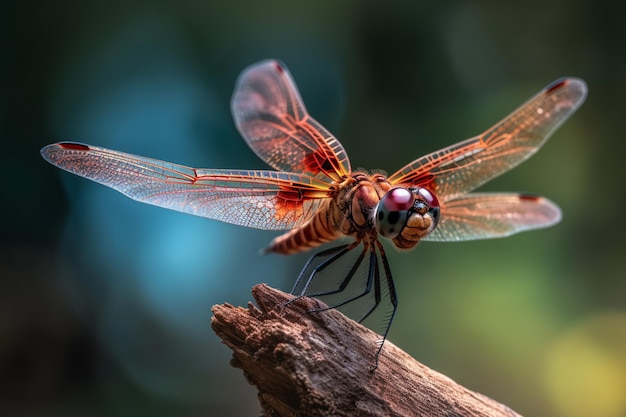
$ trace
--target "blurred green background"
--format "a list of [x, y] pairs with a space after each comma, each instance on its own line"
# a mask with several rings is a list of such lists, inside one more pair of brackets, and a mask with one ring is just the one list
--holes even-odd
[[626, 416], [626, 263], [624, 99], [626, 92], [624, 4], [593, 1], [509, 2], [310, 1], [86, 1], [62, 0], [55, 2], [4, 1], [1, 6], [2, 84], [0, 120], [2, 196], [0, 271], [0, 412], [4, 415], [63, 416], [239, 416], [260, 414], [255, 394], [240, 371], [229, 367], [230, 354], [209, 328], [211, 305], [226, 302], [245, 306], [252, 284], [264, 282], [288, 291], [308, 255], [288, 257], [256, 255], [277, 234], [245, 229], [136, 203], [115, 192], [52, 168], [38, 154], [43, 145], [62, 140], [74, 140], [198, 167], [225, 168], [266, 168], [238, 136], [230, 114], [230, 96], [240, 70], [264, 58], [279, 58], [290, 68], [311, 113], [343, 142], [354, 167], [394, 171], [415, 158], [484, 131], [554, 79], [566, 75], [584, 78], [590, 87], [587, 101], [534, 158], [485, 187], [489, 190], [536, 192], [560, 204], [565, 218], [557, 227], [498, 240], [460, 243], [424, 243], [408, 254], [389, 250], [401, 304], [389, 338], [421, 362], [527, 416]]

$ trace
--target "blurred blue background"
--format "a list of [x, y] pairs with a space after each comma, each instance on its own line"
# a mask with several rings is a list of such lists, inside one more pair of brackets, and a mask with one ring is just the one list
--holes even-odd
[[252, 284], [263, 282], [288, 291], [307, 257], [257, 256], [276, 233], [245, 229], [136, 203], [111, 190], [52, 168], [39, 156], [39, 149], [50, 142], [73, 140], [197, 167], [224, 168], [266, 168], [237, 134], [230, 113], [230, 96], [240, 70], [262, 59], [279, 58], [290, 68], [311, 113], [343, 142], [354, 166], [393, 172], [411, 160], [484, 131], [554, 79], [568, 74], [586, 79], [590, 92], [586, 103], [530, 161], [486, 186], [486, 190], [525, 191], [546, 195], [561, 206], [565, 219], [556, 227], [501, 240], [445, 244], [425, 243], [405, 255], [389, 250], [401, 303], [389, 339], [429, 366], [527, 416], [626, 416], [626, 307], [624, 193], [626, 174], [623, 120], [626, 85], [624, 6], [594, 1], [498, 2], [316, 2], [88, 1], [63, 0], [1, 3], [2, 86], [0, 118], [2, 197], [0, 272], [0, 406], [3, 415], [70, 416], [236, 416], [260, 414], [255, 391], [229, 363], [230, 353], [210, 330], [210, 307], [216, 303], [247, 304]]

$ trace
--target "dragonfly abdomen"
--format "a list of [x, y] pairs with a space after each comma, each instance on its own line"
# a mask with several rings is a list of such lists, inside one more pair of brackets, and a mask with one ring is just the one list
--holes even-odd
[[340, 226], [344, 219], [342, 214], [336, 206], [331, 206], [332, 200], [330, 200], [325, 204], [323, 204], [311, 220], [305, 224], [282, 235], [275, 238], [268, 247], [263, 250], [264, 253], [273, 252], [287, 255], [302, 252], [329, 242], [336, 240], [343, 235]]

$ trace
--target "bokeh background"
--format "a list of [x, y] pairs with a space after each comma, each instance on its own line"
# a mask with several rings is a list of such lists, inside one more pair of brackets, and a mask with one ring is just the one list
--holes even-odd
[[38, 150], [50, 142], [74, 140], [198, 167], [227, 168], [266, 168], [240, 138], [231, 120], [229, 99], [238, 74], [247, 66], [265, 58], [281, 58], [291, 70], [311, 113], [342, 141], [354, 166], [394, 171], [410, 160], [483, 131], [554, 79], [568, 75], [585, 78], [590, 90], [587, 102], [530, 161], [484, 187], [489, 190], [524, 191], [546, 195], [561, 206], [565, 217], [557, 227], [498, 240], [460, 243], [425, 243], [406, 255], [389, 250], [401, 304], [389, 339], [425, 364], [527, 416], [626, 417], [626, 283], [624, 123], [626, 88], [624, 5], [597, 1], [452, 2], [394, 1], [120, 1], [3, 1], [0, 12], [2, 89], [0, 115], [2, 199], [0, 269], [0, 412], [4, 415], [62, 416], [251, 416], [260, 414], [255, 393], [240, 371], [229, 367], [230, 353], [210, 330], [210, 307], [216, 303], [247, 304], [252, 284], [263, 282], [288, 291], [308, 255], [288, 257], [256, 255], [277, 234], [241, 228], [136, 203], [111, 190], [59, 171], [43, 161]]

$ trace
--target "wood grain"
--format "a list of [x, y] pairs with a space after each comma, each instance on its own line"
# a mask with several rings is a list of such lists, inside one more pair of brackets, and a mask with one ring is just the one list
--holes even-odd
[[225, 344], [233, 350], [232, 365], [243, 370], [248, 382], [257, 387], [264, 417], [321, 416], [459, 416], [520, 417], [513, 410], [483, 395], [472, 391], [418, 362], [390, 342], [385, 342], [378, 368], [373, 371], [373, 354], [380, 336], [335, 310], [318, 313], [308, 312], [324, 305], [315, 299], [301, 298], [287, 305], [293, 296], [264, 285], [256, 285], [252, 291], [258, 307], [250, 303], [246, 309], [226, 304], [213, 306], [212, 327]]

